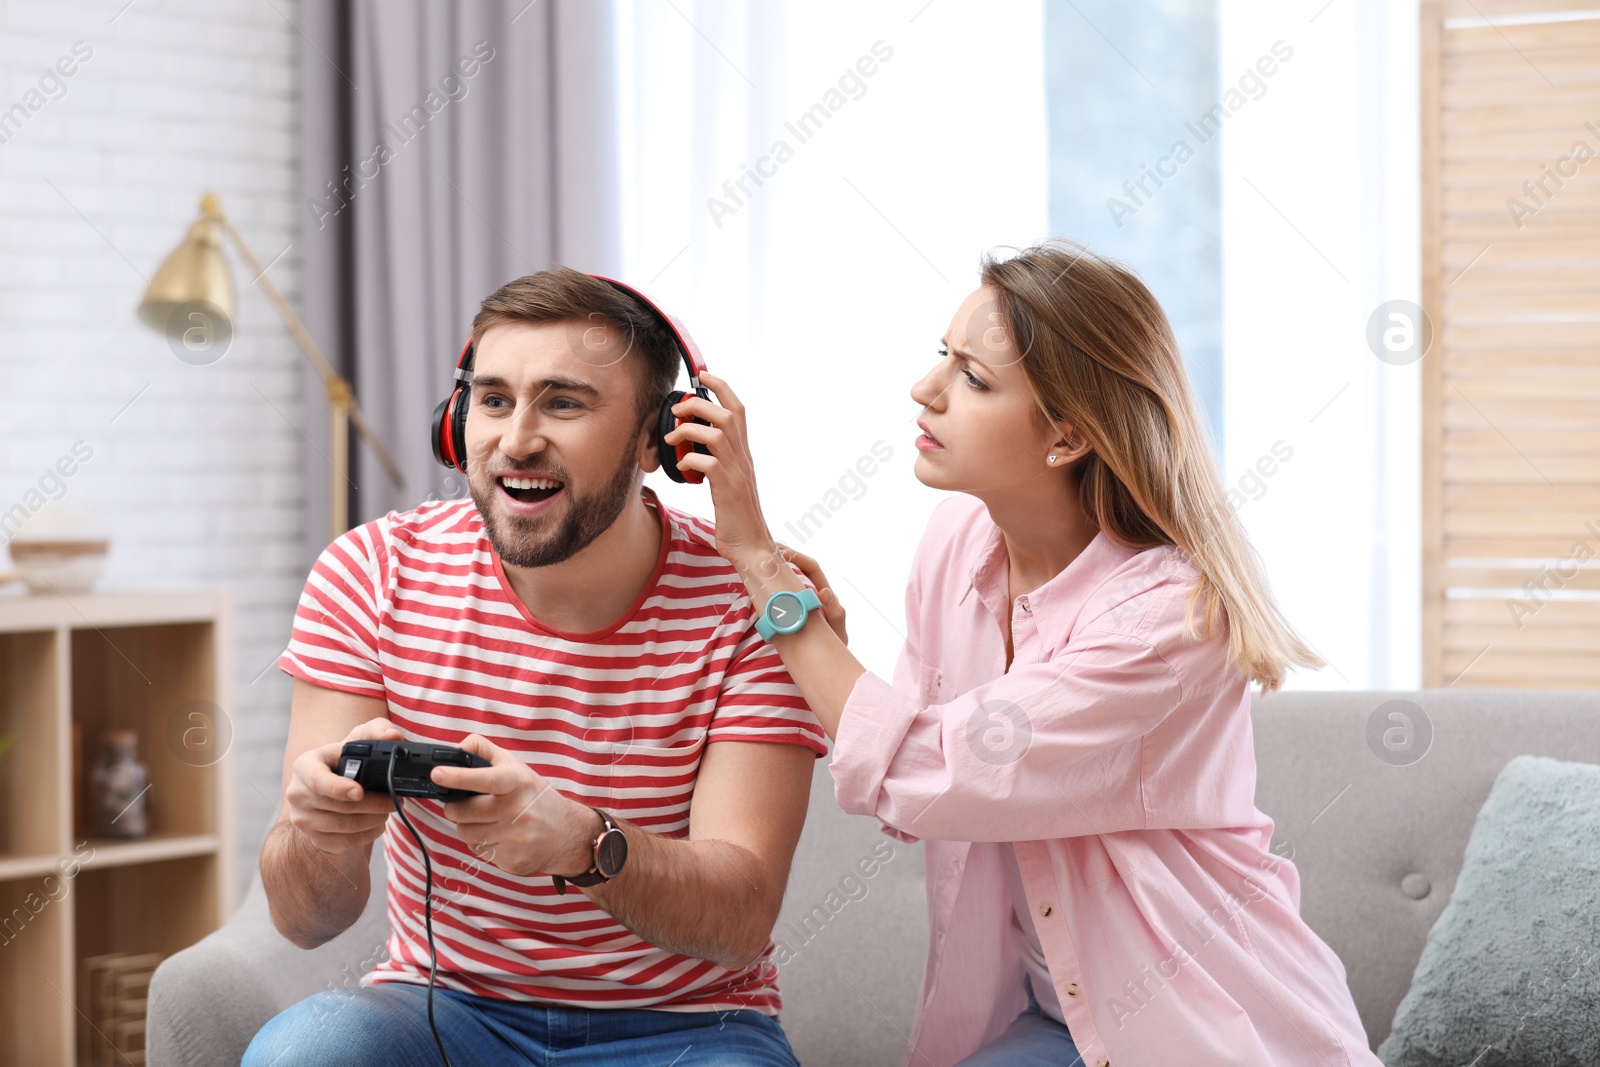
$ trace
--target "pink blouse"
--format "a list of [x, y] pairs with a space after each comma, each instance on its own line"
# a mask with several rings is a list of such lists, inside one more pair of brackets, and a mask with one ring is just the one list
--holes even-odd
[[[1032, 916], [1070, 1033], [1086, 1065], [1131, 1067], [1177, 1062], [1264, 1067], [1327, 1065], [1383, 1067], [1370, 1049], [1339, 959], [1299, 916], [1299, 877], [1291, 860], [1270, 851], [1273, 821], [1254, 806], [1256, 777], [1247, 679], [1227, 659], [1226, 631], [1191, 641], [1181, 632], [1194, 566], [1176, 547], [1128, 550], [1100, 533], [1068, 567], [1040, 588], [1010, 601], [1004, 540], [981, 501], [961, 493], [937, 506], [917, 551], [906, 594], [908, 636], [891, 685], [870, 671], [857, 681], [843, 710], [830, 765], [842, 809], [873, 817], [896, 839], [925, 841], [930, 929], [929, 951], [904, 1067], [950, 1066], [996, 1038], [1025, 1006], [1024, 965], [1013, 938], [1003, 848], [1012, 841]], [[1006, 670], [1003, 630], [1009, 620], [1016, 655]]]

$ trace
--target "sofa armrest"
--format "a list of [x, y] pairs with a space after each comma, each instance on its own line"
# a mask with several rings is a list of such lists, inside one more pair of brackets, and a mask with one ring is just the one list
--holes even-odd
[[327, 988], [352, 987], [381, 960], [388, 940], [386, 869], [381, 848], [374, 848], [371, 872], [373, 889], [361, 917], [344, 933], [313, 950], [298, 949], [273, 927], [259, 873], [254, 877], [242, 906], [222, 927], [200, 941], [161, 962], [149, 987], [146, 1028], [146, 1062], [154, 1067], [215, 1067], [219, 1064], [237, 1064], [257, 1031], [270, 1019], [294, 1003]]

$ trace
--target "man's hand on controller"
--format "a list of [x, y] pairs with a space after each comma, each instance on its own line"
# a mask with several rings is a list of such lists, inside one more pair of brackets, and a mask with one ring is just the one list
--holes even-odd
[[342, 741], [310, 749], [295, 759], [285, 794], [285, 816], [298, 832], [323, 852], [335, 854], [367, 846], [383, 835], [387, 820], [393, 809], [390, 798], [381, 792], [368, 795], [356, 782], [338, 775], [334, 770], [345, 742], [367, 740], [403, 740], [404, 734], [386, 717], [377, 717], [355, 727]]
[[589, 870], [593, 863], [593, 843], [605, 827], [599, 815], [590, 807], [560, 793], [554, 786], [520, 759], [476, 734], [470, 734], [459, 744], [464, 750], [488, 760], [491, 766], [474, 768], [438, 766], [431, 771], [432, 781], [442, 786], [486, 794], [443, 804], [444, 815], [457, 824], [459, 836], [482, 858], [507, 873], [522, 876], [543, 873], [573, 876]]

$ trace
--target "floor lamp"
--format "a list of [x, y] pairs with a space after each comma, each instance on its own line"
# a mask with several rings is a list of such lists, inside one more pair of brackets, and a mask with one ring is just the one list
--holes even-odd
[[235, 308], [233, 287], [222, 248], [222, 235], [226, 235], [310, 362], [323, 378], [330, 407], [331, 474], [330, 479], [330, 513], [333, 538], [349, 529], [347, 482], [349, 426], [353, 425], [381, 461], [396, 489], [405, 490], [403, 475], [366, 420], [348, 381], [336, 372], [223, 211], [217, 194], [207, 193], [200, 201], [201, 217], [190, 226], [187, 236], [162, 264], [149, 285], [137, 311], [143, 323], [179, 342], [197, 328], [209, 331], [217, 327], [206, 317], [218, 314], [230, 332]]

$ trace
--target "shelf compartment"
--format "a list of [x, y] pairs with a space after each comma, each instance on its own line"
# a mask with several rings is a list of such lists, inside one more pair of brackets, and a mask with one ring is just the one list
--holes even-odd
[[0, 989], [7, 994], [0, 1001], [0, 1064], [65, 1064], [74, 1059], [68, 1041], [73, 1029], [73, 979], [65, 964], [69, 954], [73, 882], [63, 877], [53, 858], [49, 875], [0, 881]]
[[139, 758], [148, 769], [148, 791], [144, 794], [149, 831], [155, 835], [188, 836], [217, 833], [219, 822], [215, 784], [216, 764], [181, 742], [194, 723], [210, 718], [209, 728], [219, 728], [220, 711], [210, 702], [217, 693], [215, 631], [210, 623], [175, 623], [71, 629], [71, 699], [73, 719], [81, 729], [83, 783], [76, 801], [80, 810], [76, 831], [86, 838], [95, 832], [91, 779], [102, 755], [102, 737], [106, 730], [127, 729], [136, 733]]
[[[121, 865], [99, 865], [100, 852], [77, 875], [73, 888], [74, 962], [73, 986], [78, 1008], [85, 1008], [84, 962], [111, 953], [155, 953], [168, 957], [196, 942], [218, 927], [218, 863], [215, 855]], [[96, 1046], [97, 1039], [85, 1018], [74, 1011], [80, 1059]]]
[[16, 858], [58, 854], [66, 848], [67, 790], [63, 789], [58, 768], [65, 765], [59, 715], [61, 681], [60, 650], [57, 631], [0, 633], [0, 745], [6, 750], [0, 757], [0, 863]]

